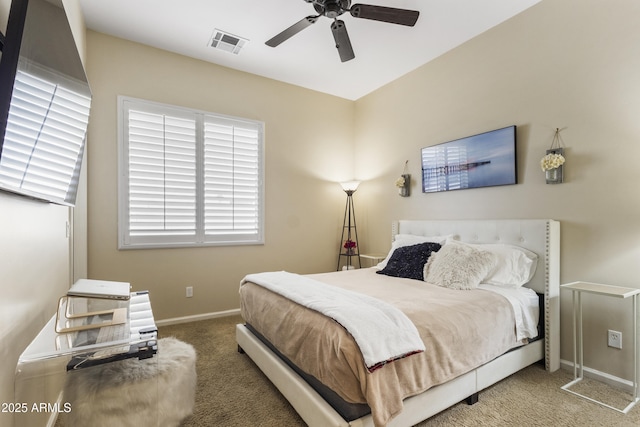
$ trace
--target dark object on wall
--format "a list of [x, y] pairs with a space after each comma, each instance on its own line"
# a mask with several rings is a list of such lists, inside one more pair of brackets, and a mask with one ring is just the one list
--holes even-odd
[[82, 62], [61, 0], [13, 0], [8, 20], [6, 37], [0, 62], [0, 190], [63, 205], [74, 205], [84, 150], [91, 99], [91, 94]]
[[428, 147], [422, 148], [422, 189], [423, 193], [492, 186], [517, 184], [516, 151], [516, 125], [499, 129]]

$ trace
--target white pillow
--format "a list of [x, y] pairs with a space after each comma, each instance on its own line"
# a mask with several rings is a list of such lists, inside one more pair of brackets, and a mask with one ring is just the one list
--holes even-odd
[[377, 269], [381, 270], [385, 268], [394, 251], [400, 247], [409, 246], [417, 244], [429, 242], [438, 243], [442, 245], [449, 239], [453, 239], [453, 235], [441, 236], [423, 236], [404, 234], [397, 234], [394, 238], [391, 249], [385, 259], [376, 265]]
[[522, 286], [530, 281], [536, 271], [538, 258], [537, 254], [526, 249], [518, 246], [506, 244], [475, 244], [463, 243], [493, 253], [497, 259], [497, 263], [482, 281], [484, 283], [507, 287], [517, 288]]
[[537, 254], [528, 250], [514, 245], [498, 244], [482, 245], [483, 249], [493, 252], [498, 258], [498, 262], [485, 278], [484, 283], [510, 287], [520, 287], [529, 282], [533, 277], [536, 271], [538, 258]]
[[477, 287], [497, 263], [497, 259], [496, 255], [488, 251], [482, 250], [467, 244], [449, 240], [439, 251], [432, 253], [424, 267], [424, 281], [436, 285], [453, 289], [464, 290], [469, 290]]

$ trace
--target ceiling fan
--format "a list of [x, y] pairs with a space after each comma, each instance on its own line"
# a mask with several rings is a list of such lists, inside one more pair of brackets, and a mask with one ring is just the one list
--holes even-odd
[[341, 61], [345, 62], [355, 58], [355, 56], [344, 21], [336, 18], [348, 11], [353, 17], [408, 26], [414, 26], [419, 16], [419, 11], [364, 4], [356, 4], [351, 7], [351, 0], [303, 0], [312, 4], [318, 15], [307, 16], [264, 43], [271, 47], [276, 47], [309, 26], [317, 22], [320, 17], [324, 16], [334, 20], [330, 26]]

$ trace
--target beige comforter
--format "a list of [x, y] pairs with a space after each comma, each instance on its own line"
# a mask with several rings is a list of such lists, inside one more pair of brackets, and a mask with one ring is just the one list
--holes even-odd
[[367, 294], [385, 301], [402, 310], [416, 326], [425, 344], [426, 351], [393, 362], [373, 372], [367, 370], [357, 345], [348, 332], [333, 320], [317, 312], [305, 308], [255, 284], [247, 283], [240, 288], [242, 317], [300, 368], [336, 392], [349, 403], [368, 403], [376, 426], [383, 426], [396, 414], [402, 410], [402, 400], [463, 374], [491, 360], [517, 345], [513, 309], [506, 299], [499, 295], [485, 290], [460, 291], [440, 287], [415, 280], [393, 278], [375, 273], [374, 268], [310, 275], [315, 280]]

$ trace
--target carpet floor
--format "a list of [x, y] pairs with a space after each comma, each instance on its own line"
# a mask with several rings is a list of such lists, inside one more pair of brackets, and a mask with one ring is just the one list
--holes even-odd
[[[243, 320], [238, 316], [160, 327], [159, 337], [173, 336], [195, 346], [198, 355], [197, 366], [198, 381], [194, 414], [183, 421], [181, 427], [300, 426], [306, 425], [285, 399], [245, 354], [238, 353], [235, 338], [235, 325]], [[561, 370], [551, 374], [547, 373], [542, 366], [535, 364], [513, 375], [480, 393], [479, 402], [470, 406], [465, 403], [458, 404], [418, 424], [419, 427], [447, 426], [573, 426], [577, 427], [590, 426], [640, 426], [640, 404], [625, 415], [586, 400], [564, 391], [559, 388], [572, 379], [572, 373]], [[615, 407], [625, 407], [630, 397], [598, 382], [585, 380], [584, 389], [579, 392], [609, 403]]]

